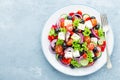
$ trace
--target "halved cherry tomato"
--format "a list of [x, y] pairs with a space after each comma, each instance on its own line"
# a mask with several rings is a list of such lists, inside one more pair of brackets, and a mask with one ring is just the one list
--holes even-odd
[[106, 46], [105, 45], [101, 45], [100, 47], [102, 52], [104, 51]]
[[92, 66], [94, 63], [95, 62], [90, 62], [89, 61], [88, 66]]
[[70, 15], [71, 16], [72, 16], [76, 13], [72, 12], [68, 14]]
[[103, 45], [106, 46], [106, 41], [103, 41]]
[[97, 24], [97, 20], [95, 19], [91, 19], [91, 21], [94, 28]]
[[91, 18], [89, 17], [84, 20], [86, 21], [91, 20]]
[[50, 42], [56, 38], [52, 35], [51, 37], [49, 34], [48, 38]]
[[63, 64], [68, 65], [69, 65], [72, 59], [71, 58], [67, 58], [66, 60], [66, 58], [62, 58], [61, 61]]
[[94, 30], [95, 34], [98, 35], [98, 30]]
[[68, 31], [72, 31], [73, 29], [73, 28], [72, 24], [70, 24], [66, 26], [66, 28]]
[[69, 31], [71, 36], [72, 35], [75, 33], [73, 31]]
[[63, 49], [61, 45], [56, 45], [55, 48], [55, 52], [61, 55], [63, 54]]
[[79, 9], [77, 13], [77, 14], [82, 15], [82, 13]]
[[67, 44], [68, 46], [72, 46], [73, 40], [74, 39], [69, 39], [67, 42]]
[[82, 55], [85, 60], [87, 58], [87, 54], [85, 53]]
[[64, 20], [66, 19], [62, 18], [61, 17], [60, 21], [59, 25], [60, 23], [60, 27], [64, 27]]
[[102, 52], [105, 50], [106, 45], [106, 41], [103, 41], [103, 44], [99, 46]]
[[91, 41], [90, 37], [89, 36], [85, 36], [84, 39], [85, 42], [90, 43]]
[[52, 25], [52, 29], [56, 29], [57, 27], [57, 25]]
[[94, 43], [89, 43], [87, 46], [89, 50], [93, 50], [95, 46]]

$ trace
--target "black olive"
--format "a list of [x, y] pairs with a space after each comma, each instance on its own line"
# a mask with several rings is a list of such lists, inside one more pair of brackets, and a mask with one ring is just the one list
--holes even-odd
[[69, 65], [72, 69], [75, 68], [72, 64]]
[[96, 19], [96, 17], [95, 16], [91, 16], [91, 19]]
[[92, 61], [95, 61], [99, 58], [96, 57], [91, 58], [94, 60]]
[[96, 46], [93, 50], [93, 51], [95, 54], [98, 50]]
[[55, 33], [59, 33], [60, 31], [59, 27], [58, 29], [57, 27], [55, 30]]
[[52, 50], [55, 51], [55, 49], [51, 47]]
[[60, 60], [64, 57], [61, 55], [59, 55], [58, 58]]
[[94, 33], [93, 35], [91, 32], [90, 37], [94, 37]]
[[62, 44], [63, 49], [65, 50], [67, 47], [66, 43]]
[[84, 51], [80, 52], [80, 53], [81, 57], [84, 53]]
[[67, 16], [68, 21], [69, 20], [72, 20], [72, 16]]
[[99, 24], [94, 27], [97, 31], [100, 27], [100, 26]]
[[79, 22], [83, 24], [84, 24], [85, 21], [83, 19]]
[[75, 29], [74, 32], [77, 33], [79, 32], [79, 29]]

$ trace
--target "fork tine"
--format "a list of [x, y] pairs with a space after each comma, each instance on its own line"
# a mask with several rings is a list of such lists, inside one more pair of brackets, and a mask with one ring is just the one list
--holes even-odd
[[106, 14], [102, 14], [100, 15], [101, 19], [101, 22], [102, 26], [106, 26], [108, 24], [107, 15]]

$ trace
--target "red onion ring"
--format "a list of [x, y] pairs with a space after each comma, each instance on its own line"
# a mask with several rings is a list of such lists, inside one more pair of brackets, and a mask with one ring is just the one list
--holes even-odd
[[91, 31], [95, 37], [99, 39], [99, 36], [97, 35], [96, 34], [92, 28]]

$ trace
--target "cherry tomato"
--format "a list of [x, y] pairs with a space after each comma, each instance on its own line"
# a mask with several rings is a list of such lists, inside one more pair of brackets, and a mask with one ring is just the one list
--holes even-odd
[[69, 31], [71, 36], [72, 35], [75, 33], [73, 31]]
[[91, 19], [91, 21], [94, 28], [97, 24], [97, 20], [95, 19]]
[[68, 31], [72, 31], [73, 29], [73, 28], [72, 24], [70, 24], [66, 26], [66, 28]]
[[87, 47], [88, 47], [89, 50], [93, 50], [95, 46], [94, 43], [89, 43]]
[[50, 42], [56, 38], [52, 35], [51, 37], [49, 34], [48, 38]]
[[100, 52], [98, 52], [94, 54], [96, 55], [94, 56], [99, 57], [100, 56]]
[[92, 66], [94, 63], [95, 62], [90, 62], [89, 61], [88, 66]]
[[61, 45], [56, 45], [55, 48], [55, 52], [61, 55], [63, 54], [63, 49]]
[[102, 53], [105, 49], [105, 45], [102, 45], [100, 46], [101, 48]]
[[98, 30], [94, 30], [95, 34], [98, 35]]
[[67, 58], [66, 60], [66, 58], [62, 58], [61, 61], [63, 64], [68, 65], [69, 65], [72, 59], [71, 58]]
[[56, 29], [57, 27], [57, 25], [52, 25], [52, 29]]
[[66, 19], [62, 18], [60, 20], [60, 27], [64, 27], [64, 20]]
[[70, 16], [73, 16], [74, 14], [74, 12], [69, 13]]
[[106, 46], [106, 41], [103, 41], [103, 45]]
[[85, 53], [82, 55], [85, 60], [87, 58], [87, 54]]
[[82, 13], [79, 9], [77, 13], [77, 14], [82, 15]]
[[99, 46], [102, 52], [105, 50], [106, 45], [106, 41], [103, 41], [103, 44]]
[[84, 39], [85, 42], [90, 43], [91, 41], [90, 37], [89, 36], [85, 36]]
[[68, 47], [69, 46], [72, 46], [73, 39], [69, 39], [67, 42]]
[[89, 17], [84, 20], [86, 21], [91, 20], [91, 18]]

